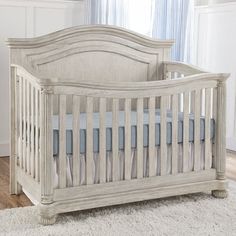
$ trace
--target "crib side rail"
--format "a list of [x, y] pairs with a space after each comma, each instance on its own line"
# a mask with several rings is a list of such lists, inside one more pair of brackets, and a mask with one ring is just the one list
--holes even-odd
[[[191, 76], [174, 81], [158, 81], [147, 83], [143, 83], [143, 88], [139, 85], [131, 85], [127, 86], [120, 84], [111, 85], [84, 84], [78, 84], [75, 86], [70, 82], [61, 82], [57, 85], [50, 84], [51, 93], [57, 98], [59, 111], [59, 159], [58, 172], [59, 184], [58, 188], [62, 189], [67, 187], [67, 179], [66, 172], [68, 165], [65, 158], [67, 154], [66, 127], [66, 116], [68, 112], [68, 106], [72, 105], [71, 113], [73, 118], [71, 126], [73, 131], [72, 176], [72, 186], [76, 186], [80, 185], [80, 163], [78, 158], [80, 150], [78, 130], [80, 130], [80, 113], [85, 108], [86, 116], [86, 148], [85, 153], [86, 157], [85, 170], [85, 185], [89, 185], [94, 184], [93, 174], [93, 152], [94, 148], [93, 133], [93, 112], [99, 112], [99, 175], [97, 183], [112, 182], [131, 179], [131, 148], [131, 115], [132, 111], [136, 111], [137, 125], [137, 170], [135, 178], [140, 179], [147, 177], [174, 175], [179, 173], [178, 158], [177, 154], [178, 144], [178, 120], [179, 108], [178, 97], [183, 95], [183, 105], [181, 109], [183, 113], [183, 155], [182, 172], [185, 173], [191, 171], [196, 172], [200, 172], [200, 152], [201, 148], [200, 137], [200, 117], [205, 115], [205, 127], [204, 131], [205, 141], [205, 158], [203, 170], [210, 170], [212, 167], [217, 169], [217, 173], [223, 173], [225, 158], [224, 152], [225, 148], [224, 143], [225, 136], [224, 125], [225, 120], [224, 115], [219, 114], [219, 110], [225, 109], [225, 99], [224, 88], [227, 75], [221, 74], [208, 74], [204, 74]], [[109, 110], [112, 114], [112, 175], [110, 179], [106, 176], [106, 137], [105, 114]], [[119, 137], [119, 112], [124, 111], [124, 128], [125, 132], [124, 149], [125, 160], [124, 165], [124, 175], [120, 175], [118, 170], [119, 163], [118, 159], [119, 155], [118, 143]], [[146, 108], [148, 111], [148, 123], [149, 127], [148, 138], [149, 168], [148, 173], [144, 174], [143, 157], [143, 137], [144, 133], [143, 124], [143, 113]], [[166, 140], [167, 134], [167, 114], [168, 110], [172, 110], [172, 135], [171, 139], [172, 147], [172, 161], [170, 174], [167, 170], [167, 144]], [[189, 117], [191, 113], [195, 117], [194, 128], [194, 149], [195, 155], [194, 159], [193, 170], [189, 170], [188, 166], [189, 156]], [[157, 171], [157, 167], [155, 143], [155, 124], [156, 120], [155, 111], [158, 107], [160, 110], [160, 127], [161, 131], [160, 138], [160, 170]], [[210, 133], [211, 117], [216, 120], [215, 160], [212, 165], [212, 155], [210, 147], [211, 143]], [[191, 104], [191, 95], [194, 99], [193, 108]], [[158, 97], [160, 100], [160, 107], [157, 101]], [[204, 97], [202, 97], [202, 91], [204, 91]], [[170, 106], [167, 101], [171, 101]]]
[[[220, 76], [216, 76], [216, 79], [220, 77], [225, 78], [222, 80], [218, 80], [217, 87], [209, 89], [201, 89], [198, 97], [193, 90], [190, 94], [190, 112], [194, 113], [194, 111], [198, 113], [207, 117], [211, 116], [215, 120], [216, 126], [216, 134], [214, 138], [213, 144], [212, 155], [213, 159], [212, 167], [217, 168], [217, 179], [225, 179], [225, 164], [226, 148], [225, 139], [226, 133], [225, 129], [226, 95], [226, 88], [225, 81], [229, 76], [229, 74], [223, 74]], [[200, 74], [198, 75], [210, 74], [202, 69], [198, 67], [181, 62], [173, 61], [164, 61], [163, 64], [163, 71], [164, 79], [169, 80], [173, 80], [182, 78], [187, 76], [195, 75]], [[179, 106], [179, 111], [183, 111], [184, 96], [181, 92], [177, 98]], [[195, 144], [195, 150], [194, 148], [195, 155], [199, 155], [198, 150]], [[210, 151], [206, 147], [205, 152], [205, 156]], [[200, 103], [200, 107], [196, 107], [198, 103]], [[211, 107], [211, 109], [208, 108]]]

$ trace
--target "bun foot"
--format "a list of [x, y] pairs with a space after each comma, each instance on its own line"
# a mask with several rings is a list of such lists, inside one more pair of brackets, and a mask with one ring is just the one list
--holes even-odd
[[213, 190], [212, 192], [212, 196], [214, 196], [216, 198], [221, 198], [221, 199], [229, 197], [228, 196], [228, 191], [226, 190]]
[[49, 217], [39, 216], [39, 223], [43, 225], [51, 225], [55, 223], [56, 221], [57, 215], [53, 215], [55, 216]]

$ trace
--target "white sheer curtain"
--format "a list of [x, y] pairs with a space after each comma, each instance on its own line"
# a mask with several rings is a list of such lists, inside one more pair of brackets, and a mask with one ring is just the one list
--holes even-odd
[[182, 61], [191, 62], [192, 58], [193, 24], [194, 4], [194, 0], [88, 0], [89, 22], [91, 24], [106, 24], [120, 26], [152, 37], [158, 39], [175, 39], [175, 45], [172, 50], [172, 59]]
[[95, 0], [88, 0], [89, 4], [89, 15], [90, 13], [89, 23], [94, 24], [105, 24], [114, 25], [122, 27], [144, 34], [151, 36], [152, 32], [152, 19], [154, 7], [154, 0]]
[[193, 30], [194, 24], [193, 26], [194, 8], [194, 0], [156, 0], [155, 3], [152, 37], [159, 39], [175, 39], [175, 44], [172, 50], [172, 59], [181, 61], [192, 62], [193, 58]]

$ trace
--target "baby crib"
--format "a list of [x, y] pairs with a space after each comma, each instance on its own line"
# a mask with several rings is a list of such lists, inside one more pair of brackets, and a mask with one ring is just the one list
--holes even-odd
[[157, 41], [118, 27], [104, 26], [80, 26], [62, 30], [40, 37], [29, 39], [9, 39], [11, 67], [10, 89], [11, 95], [11, 128], [10, 189], [12, 194], [18, 194], [23, 190], [38, 203], [41, 224], [53, 224], [60, 213], [177, 195], [206, 191], [211, 191], [215, 197], [226, 197], [225, 162], [225, 101], [226, 97], [225, 84], [228, 74], [217, 74], [209, 73], [183, 63], [169, 61], [170, 50], [173, 41]]

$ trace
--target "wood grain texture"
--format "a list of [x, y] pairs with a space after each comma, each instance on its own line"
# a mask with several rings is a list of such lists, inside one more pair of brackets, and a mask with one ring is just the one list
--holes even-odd
[[66, 158], [66, 97], [65, 95], [61, 95], [59, 98], [59, 145], [60, 143], [59, 150], [59, 188], [65, 188], [66, 186], [66, 165], [67, 167]]
[[172, 169], [171, 173], [174, 174], [176, 174], [178, 171], [178, 95], [176, 94], [175, 93], [172, 97], [172, 161], [171, 165]]
[[118, 132], [119, 114], [119, 100], [117, 99], [113, 99], [112, 104], [112, 181], [118, 181], [119, 179], [119, 174], [118, 167], [119, 163], [118, 148]]
[[200, 118], [201, 106], [200, 102], [201, 102], [200, 96], [200, 92], [199, 90], [195, 90], [195, 95], [194, 102], [195, 100], [194, 109], [194, 114], [195, 118], [194, 123], [194, 171], [199, 171], [200, 169]]
[[183, 128], [183, 172], [186, 172], [188, 169], [189, 151], [189, 92], [185, 92], [184, 95], [184, 107]]
[[106, 122], [104, 114], [106, 113], [106, 99], [102, 98], [100, 98], [99, 111], [99, 119], [100, 117], [99, 126], [99, 164], [100, 176], [99, 174], [100, 183], [102, 183], [106, 182], [106, 131], [105, 122]]
[[87, 97], [86, 114], [86, 184], [93, 184], [93, 175], [92, 171], [93, 163], [93, 98], [91, 97]]
[[[10, 170], [9, 161], [9, 157], [1, 157], [0, 160], [0, 208], [1, 210], [11, 208], [30, 206], [33, 205], [24, 193], [22, 193], [19, 195], [10, 195], [9, 190], [9, 176]], [[226, 177], [230, 179], [236, 181], [236, 171], [234, 167], [236, 166], [236, 153], [227, 153], [226, 164]]]
[[157, 163], [156, 159], [155, 142], [155, 118], [156, 120], [155, 111], [155, 101], [156, 101], [155, 97], [150, 97], [149, 100], [148, 111], [149, 109], [149, 128], [148, 132], [149, 134], [148, 138], [148, 142], [149, 164], [149, 177], [155, 176], [156, 174], [156, 169]]
[[143, 99], [138, 99], [137, 102], [137, 178], [143, 178], [144, 169], [143, 168]]
[[28, 198], [26, 197], [24, 193], [22, 193], [18, 195], [10, 195], [9, 189], [10, 179], [10, 170], [9, 157], [1, 157], [0, 160], [0, 209], [14, 208], [17, 207], [31, 206], [32, 204]]
[[160, 116], [161, 120], [160, 126], [161, 134], [160, 143], [161, 155], [160, 153], [161, 159], [161, 175], [166, 175], [167, 173], [167, 138], [166, 140], [167, 134], [167, 102], [168, 97], [166, 96], [162, 96], [161, 99], [161, 112]]
[[73, 138], [73, 161], [72, 172], [73, 186], [78, 186], [80, 181], [80, 139], [80, 135], [79, 131], [80, 129], [79, 125], [80, 123], [80, 97], [76, 96], [73, 96]]
[[127, 180], [131, 179], [131, 99], [125, 99], [125, 179]]

